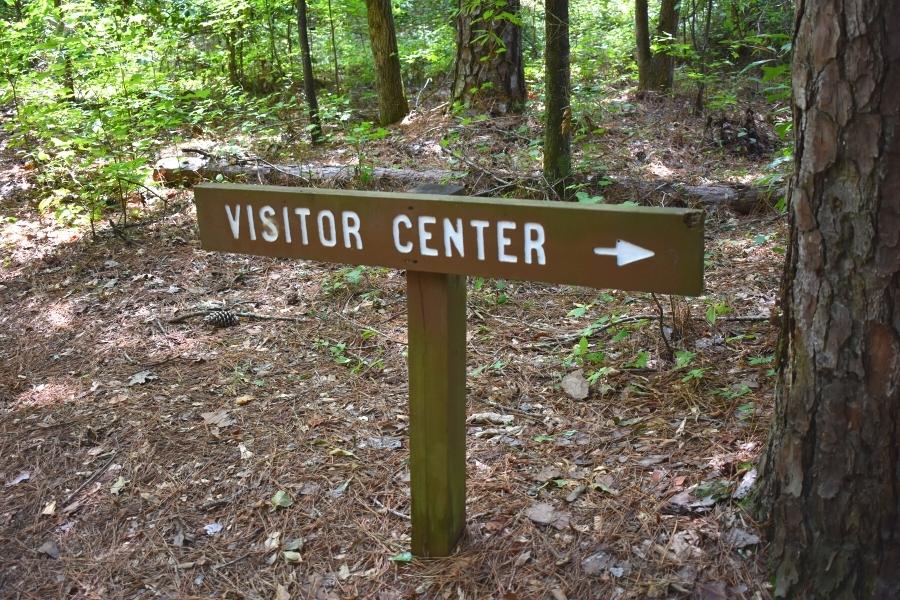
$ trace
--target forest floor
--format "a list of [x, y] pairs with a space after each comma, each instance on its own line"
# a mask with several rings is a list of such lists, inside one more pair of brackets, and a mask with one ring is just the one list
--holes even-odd
[[[11, 153], [0, 150], [0, 598], [230, 598], [401, 599], [769, 598], [764, 541], [748, 510], [747, 487], [752, 483], [771, 415], [778, 292], [785, 234], [784, 216], [763, 206], [746, 216], [715, 208], [706, 215], [706, 295], [696, 298], [671, 297], [555, 285], [470, 279], [468, 309], [467, 522], [460, 549], [448, 559], [411, 560], [408, 477], [405, 278], [397, 271], [213, 253], [200, 250], [190, 190], [168, 190], [165, 203], [149, 198], [123, 239], [104, 226], [93, 241], [88, 230], [63, 227], [37, 215], [30, 173]], [[707, 142], [706, 125], [676, 101], [625, 99], [628, 109], [592, 123], [590, 138], [576, 141], [577, 161], [603, 161], [603, 172], [646, 178], [739, 182], [759, 174], [766, 160], [732, 153]], [[440, 147], [488, 148], [491, 163], [470, 171], [465, 182], [470, 192], [488, 189], [491, 168], [513, 171], [532, 153], [533, 120], [512, 117], [464, 124], [433, 111], [366, 146], [365, 160], [376, 166], [395, 164], [463, 168]], [[253, 315], [228, 328], [209, 329], [200, 317], [172, 322], [178, 315], [224, 305]], [[359, 154], [337, 141], [304, 157], [330, 163]], [[579, 371], [597, 374], [587, 398], [578, 399]]]

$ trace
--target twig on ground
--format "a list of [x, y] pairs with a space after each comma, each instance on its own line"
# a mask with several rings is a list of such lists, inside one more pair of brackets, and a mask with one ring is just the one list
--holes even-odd
[[117, 456], [117, 451], [114, 451], [112, 455], [106, 463], [99, 468], [83, 483], [65, 499], [61, 506], [65, 507], [71, 504], [72, 501], [87, 487], [99, 479], [107, 470]]
[[664, 313], [663, 308], [655, 293], [651, 293], [651, 297], [657, 308], [658, 312], [658, 322], [660, 334], [667, 350], [669, 358], [674, 357], [674, 351], [666, 335], [664, 327]]

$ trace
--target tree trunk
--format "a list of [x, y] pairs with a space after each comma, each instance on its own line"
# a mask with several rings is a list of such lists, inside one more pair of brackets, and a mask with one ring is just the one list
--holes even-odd
[[[452, 100], [470, 101], [489, 109], [493, 106], [502, 113], [522, 111], [526, 99], [519, 0], [507, 0], [498, 7], [497, 3], [484, 0], [460, 0], [457, 21], [457, 53], [452, 90]], [[491, 11], [491, 16], [485, 18], [486, 11]]]
[[775, 575], [775, 596], [831, 600], [900, 598], [900, 102], [900, 4], [894, 0], [806, 0], [798, 5], [798, 28], [794, 36], [795, 168], [791, 198], [791, 237], [783, 297], [782, 365], [770, 440], [762, 462], [761, 491], [762, 507], [771, 524], [770, 556]]
[[676, 39], [680, 6], [680, 0], [662, 0], [656, 34], [657, 45], [660, 49], [652, 54], [649, 77], [649, 88], [661, 92], [668, 92], [673, 88], [675, 59], [667, 48], [670, 42]]
[[400, 121], [408, 114], [409, 110], [403, 87], [394, 23], [390, 0], [365, 0], [372, 51], [376, 68], [380, 123], [386, 125]]
[[302, 63], [304, 92], [308, 106], [311, 138], [314, 144], [321, 142], [323, 138], [317, 100], [308, 33], [308, 25], [306, 0], [297, 0], [296, 4], [297, 8], [298, 30]]
[[546, 0], [545, 9], [545, 36], [546, 40], [545, 61], [545, 126], [543, 166], [545, 178], [557, 198], [566, 199], [567, 193], [566, 187], [571, 174], [571, 131], [569, 37], [568, 0]]
[[340, 82], [338, 58], [335, 29], [332, 6], [332, 0], [328, 0], [328, 15], [330, 30], [330, 35], [334, 72], [334, 83], [336, 92], [340, 94]]
[[650, 76], [652, 56], [651, 55], [649, 31], [648, 0], [635, 0], [635, 24], [636, 46], [636, 57], [638, 68], [639, 78], [638, 91], [645, 91], [649, 89], [650, 85]]
[[74, 72], [72, 59], [68, 51], [65, 47], [65, 40], [67, 36], [66, 27], [62, 7], [61, 0], [54, 0], [54, 6], [58, 12], [58, 22], [56, 32], [60, 38], [60, 42], [63, 46], [62, 54], [63, 58], [63, 83], [66, 94], [66, 99], [72, 100], [75, 99], [74, 79]]

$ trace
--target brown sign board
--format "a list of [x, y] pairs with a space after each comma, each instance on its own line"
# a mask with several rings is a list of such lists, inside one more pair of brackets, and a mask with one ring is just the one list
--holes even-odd
[[688, 209], [639, 207], [432, 195], [228, 184], [201, 184], [194, 189], [202, 248], [209, 250], [360, 265], [374, 265], [432, 273], [461, 274], [638, 291], [694, 295], [703, 293], [703, 211]]

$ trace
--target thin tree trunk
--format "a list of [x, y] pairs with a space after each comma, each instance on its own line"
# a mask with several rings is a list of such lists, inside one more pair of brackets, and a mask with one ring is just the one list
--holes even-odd
[[308, 33], [308, 24], [306, 0], [297, 0], [298, 30], [302, 62], [304, 91], [309, 111], [310, 131], [312, 142], [317, 143], [321, 142], [323, 138], [317, 100]]
[[[497, 107], [501, 113], [522, 111], [526, 97], [522, 51], [522, 32], [518, 21], [520, 17], [520, 0], [506, 0], [505, 6], [483, 0], [459, 0], [459, 10], [457, 18], [457, 56], [454, 69], [454, 81], [451, 89], [453, 101], [473, 101], [485, 107]], [[489, 9], [493, 15], [485, 18]], [[510, 16], [499, 17], [503, 13]]]
[[571, 173], [571, 127], [569, 41], [569, 29], [568, 0], [545, 0], [545, 36], [546, 40], [545, 71], [545, 112], [544, 159], [543, 164], [545, 177], [555, 196], [560, 199], [567, 199], [567, 186]]
[[839, 600], [900, 598], [900, 102], [900, 5], [894, 0], [804, 0], [798, 7], [798, 28], [794, 37], [795, 175], [792, 183], [789, 256], [784, 277], [782, 359], [773, 425], [761, 469], [761, 498], [771, 526], [769, 556], [773, 566], [776, 597]]
[[400, 121], [408, 114], [409, 108], [404, 92], [393, 17], [390, 0], [365, 0], [371, 45], [377, 76], [380, 123], [386, 125]]
[[636, 57], [638, 66], [639, 80], [638, 88], [640, 92], [650, 89], [651, 52], [649, 30], [648, 4], [647, 0], [635, 0], [635, 24], [636, 46]]
[[709, 45], [711, 22], [711, 16], [713, 5], [713, 0], [708, 0], [706, 10], [705, 18], [706, 18], [703, 38], [702, 43], [702, 49], [699, 53], [700, 69], [700, 74], [694, 106], [694, 113], [698, 115], [702, 114], [705, 102], [705, 94], [707, 67], [707, 60]]
[[71, 57], [65, 47], [66, 29], [63, 11], [62, 12], [61, 0], [54, 0], [54, 6], [58, 12], [58, 23], [56, 32], [64, 46], [62, 51], [63, 59], [63, 84], [66, 91], [66, 98], [71, 100], [75, 98], [74, 80], [74, 71]]
[[334, 23], [332, 7], [332, 0], [328, 0], [328, 15], [330, 30], [331, 46], [333, 62], [335, 91], [340, 94], [340, 81], [338, 57], [336, 41], [335, 25]]
[[656, 34], [657, 45], [661, 48], [652, 54], [649, 77], [649, 88], [662, 92], [667, 92], [672, 89], [674, 78], [674, 57], [668, 50], [668, 41], [674, 41], [677, 34], [678, 19], [680, 10], [680, 0], [662, 0]]

